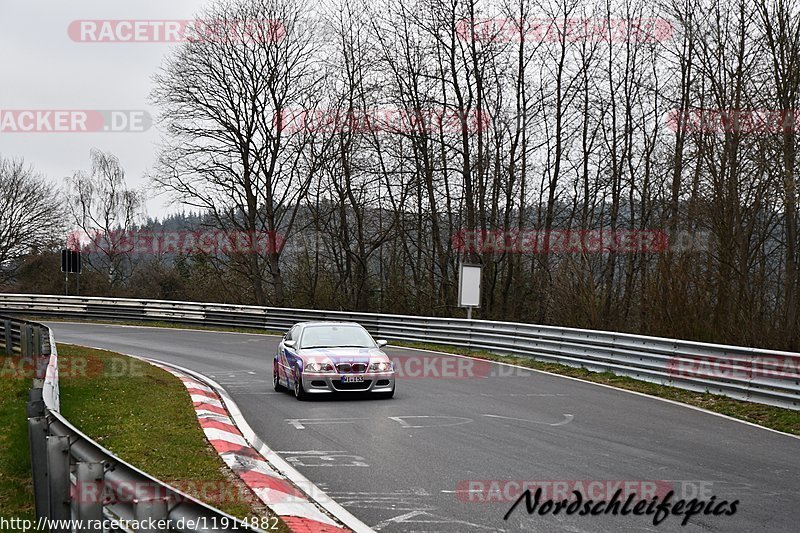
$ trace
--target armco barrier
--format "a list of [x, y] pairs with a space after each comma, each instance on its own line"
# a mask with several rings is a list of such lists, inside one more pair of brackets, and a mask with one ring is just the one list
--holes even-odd
[[347, 320], [360, 322], [375, 336], [391, 340], [445, 345], [525, 357], [633, 377], [642, 380], [699, 392], [707, 392], [785, 408], [800, 409], [800, 354], [619, 333], [505, 322], [364, 313], [131, 299], [55, 296], [18, 294], [0, 294], [0, 312], [22, 315], [99, 320], [164, 321], [195, 325], [242, 327], [283, 331], [296, 322], [306, 320]]
[[[44, 525], [46, 519], [59, 521], [49, 527], [51, 533], [70, 531], [69, 520], [75, 528], [81, 519], [85, 531], [102, 530], [85, 527], [104, 523], [112, 526], [109, 530], [130, 531], [125, 525], [133, 523], [170, 524], [173, 531], [260, 531], [159, 481], [115, 456], [72, 425], [60, 414], [58, 368], [58, 354], [52, 332], [44, 325], [0, 315], [0, 336], [4, 357], [19, 357], [18, 366], [34, 369], [34, 379], [27, 406], [28, 425], [37, 523]], [[152, 531], [145, 528], [138, 531]]]

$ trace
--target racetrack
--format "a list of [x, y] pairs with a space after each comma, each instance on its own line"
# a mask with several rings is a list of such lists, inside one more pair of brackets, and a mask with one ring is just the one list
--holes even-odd
[[[272, 390], [272, 360], [279, 338], [260, 335], [50, 322], [57, 340], [153, 358], [182, 366], [211, 377], [228, 391], [257, 435], [318, 486], [365, 523], [379, 531], [643, 531], [796, 531], [800, 518], [800, 439], [743, 424], [698, 410], [563, 377], [481, 363], [475, 372], [460, 372], [466, 360], [444, 355], [388, 347], [385, 352], [402, 360], [412, 376], [399, 377], [396, 397], [392, 400], [320, 399], [304, 403]], [[735, 516], [696, 515], [682, 528], [681, 518], [673, 515], [656, 527], [649, 516], [600, 516], [528, 515], [521, 504], [506, 522], [502, 518], [514, 501], [481, 502], [488, 495], [475, 488], [488, 485], [470, 480], [609, 481], [657, 481], [657, 487], [673, 486], [677, 497], [740, 501]]]

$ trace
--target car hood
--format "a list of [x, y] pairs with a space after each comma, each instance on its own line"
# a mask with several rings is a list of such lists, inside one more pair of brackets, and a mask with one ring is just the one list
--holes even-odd
[[388, 356], [378, 348], [315, 348], [311, 349], [301, 349], [298, 353], [302, 358], [310, 360], [323, 360], [328, 359], [335, 363], [344, 362], [366, 362], [377, 359], [389, 361]]

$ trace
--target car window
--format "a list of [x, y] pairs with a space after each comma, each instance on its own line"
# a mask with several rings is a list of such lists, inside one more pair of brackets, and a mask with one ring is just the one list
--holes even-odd
[[327, 326], [329, 325], [321, 325], [319, 326], [308, 326], [304, 329], [300, 345], [301, 348], [314, 348], [353, 347], [372, 348], [376, 346], [372, 338], [366, 330], [359, 326], [347, 325]]
[[289, 340], [296, 341], [297, 339], [297, 333], [299, 328], [297, 326], [293, 326], [287, 333], [284, 340]]

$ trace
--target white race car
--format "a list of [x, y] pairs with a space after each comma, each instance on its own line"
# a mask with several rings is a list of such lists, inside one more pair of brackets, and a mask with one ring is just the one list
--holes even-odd
[[351, 322], [305, 322], [296, 324], [285, 334], [278, 347], [273, 366], [273, 383], [276, 391], [291, 389], [299, 400], [313, 394], [321, 394], [339, 392], [363, 392], [391, 398], [395, 391], [395, 371], [392, 361], [381, 349], [388, 341], [374, 339], [361, 325]]

